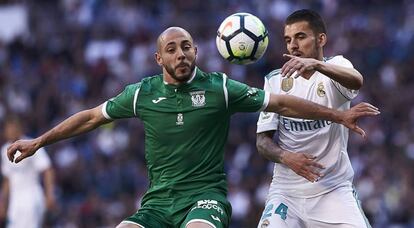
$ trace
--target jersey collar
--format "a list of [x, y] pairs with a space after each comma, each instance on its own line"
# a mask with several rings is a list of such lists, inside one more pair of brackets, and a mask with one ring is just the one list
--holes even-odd
[[[194, 69], [194, 70], [190, 79], [186, 82], [184, 83], [186, 84], [190, 84], [192, 82], [196, 75], [197, 69], [198, 71], [197, 65]], [[166, 85], [171, 85], [165, 81], [162, 82]]]

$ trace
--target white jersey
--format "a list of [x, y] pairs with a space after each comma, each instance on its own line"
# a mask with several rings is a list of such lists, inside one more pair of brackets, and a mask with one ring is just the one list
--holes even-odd
[[[1, 167], [2, 175], [8, 178], [10, 189], [8, 213], [7, 215], [8, 219], [7, 227], [41, 227], [41, 223], [45, 209], [45, 201], [44, 192], [41, 186], [41, 173], [50, 167], [51, 165], [50, 159], [43, 148], [39, 149], [33, 156], [28, 159], [23, 160], [18, 164], [10, 162], [7, 157], [7, 148], [10, 143], [6, 143], [1, 149]], [[22, 215], [24, 215], [24, 219], [22, 219]]]
[[[283, 194], [296, 197], [307, 198], [317, 196], [323, 194], [343, 185], [351, 185], [354, 173], [347, 153], [348, 129], [342, 125], [323, 120], [311, 120], [291, 118], [272, 113], [262, 112], [257, 123], [257, 133], [274, 130], [278, 130], [279, 134], [278, 142], [280, 147], [291, 152], [300, 152], [310, 154], [317, 157], [316, 161], [322, 164], [326, 168], [321, 171], [325, 176], [318, 181], [313, 183], [296, 173], [283, 164], [276, 163], [274, 169], [274, 173], [269, 192], [269, 197], [273, 194]], [[338, 110], [345, 110], [350, 108], [350, 100], [356, 96], [358, 91], [348, 89], [319, 72], [315, 72], [308, 80], [302, 77], [286, 79], [281, 77], [280, 70], [275, 70], [266, 76], [264, 89], [275, 94], [285, 94], [292, 95]], [[351, 62], [342, 56], [337, 56], [324, 60], [328, 63], [346, 67], [353, 68]]]

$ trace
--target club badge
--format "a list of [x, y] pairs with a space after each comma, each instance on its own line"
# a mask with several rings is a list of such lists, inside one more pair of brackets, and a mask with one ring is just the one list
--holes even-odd
[[206, 103], [205, 98], [205, 91], [192, 91], [194, 92], [190, 92], [192, 102], [192, 106], [195, 107], [201, 107], [205, 106]]
[[323, 83], [321, 81], [318, 85], [317, 90], [317, 95], [320, 97], [324, 97], [326, 94]]

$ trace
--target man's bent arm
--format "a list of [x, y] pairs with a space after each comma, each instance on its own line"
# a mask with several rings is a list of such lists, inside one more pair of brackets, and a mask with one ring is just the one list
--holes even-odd
[[338, 82], [339, 83], [343, 86], [349, 89], [358, 90], [362, 87], [363, 83], [363, 77], [360, 73], [360, 72], [355, 69], [336, 65], [327, 63], [322, 61], [319, 61], [315, 68], [316, 70], [325, 75], [329, 77], [333, 80]]
[[273, 162], [277, 163], [281, 163], [281, 162], [284, 152], [280, 147], [277, 147], [273, 140], [273, 137], [275, 133], [275, 131], [265, 131], [267, 132], [262, 132], [257, 134], [256, 142], [256, 146], [259, 153], [261, 155], [267, 159]]

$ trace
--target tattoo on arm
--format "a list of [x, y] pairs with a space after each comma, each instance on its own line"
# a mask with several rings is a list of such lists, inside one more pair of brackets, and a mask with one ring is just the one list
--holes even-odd
[[275, 133], [275, 131], [269, 131], [265, 132], [259, 133], [257, 135], [257, 139], [256, 146], [258, 151], [261, 155], [267, 159], [276, 163], [282, 163], [282, 159], [284, 154], [284, 150], [282, 149], [273, 141], [273, 137]]

